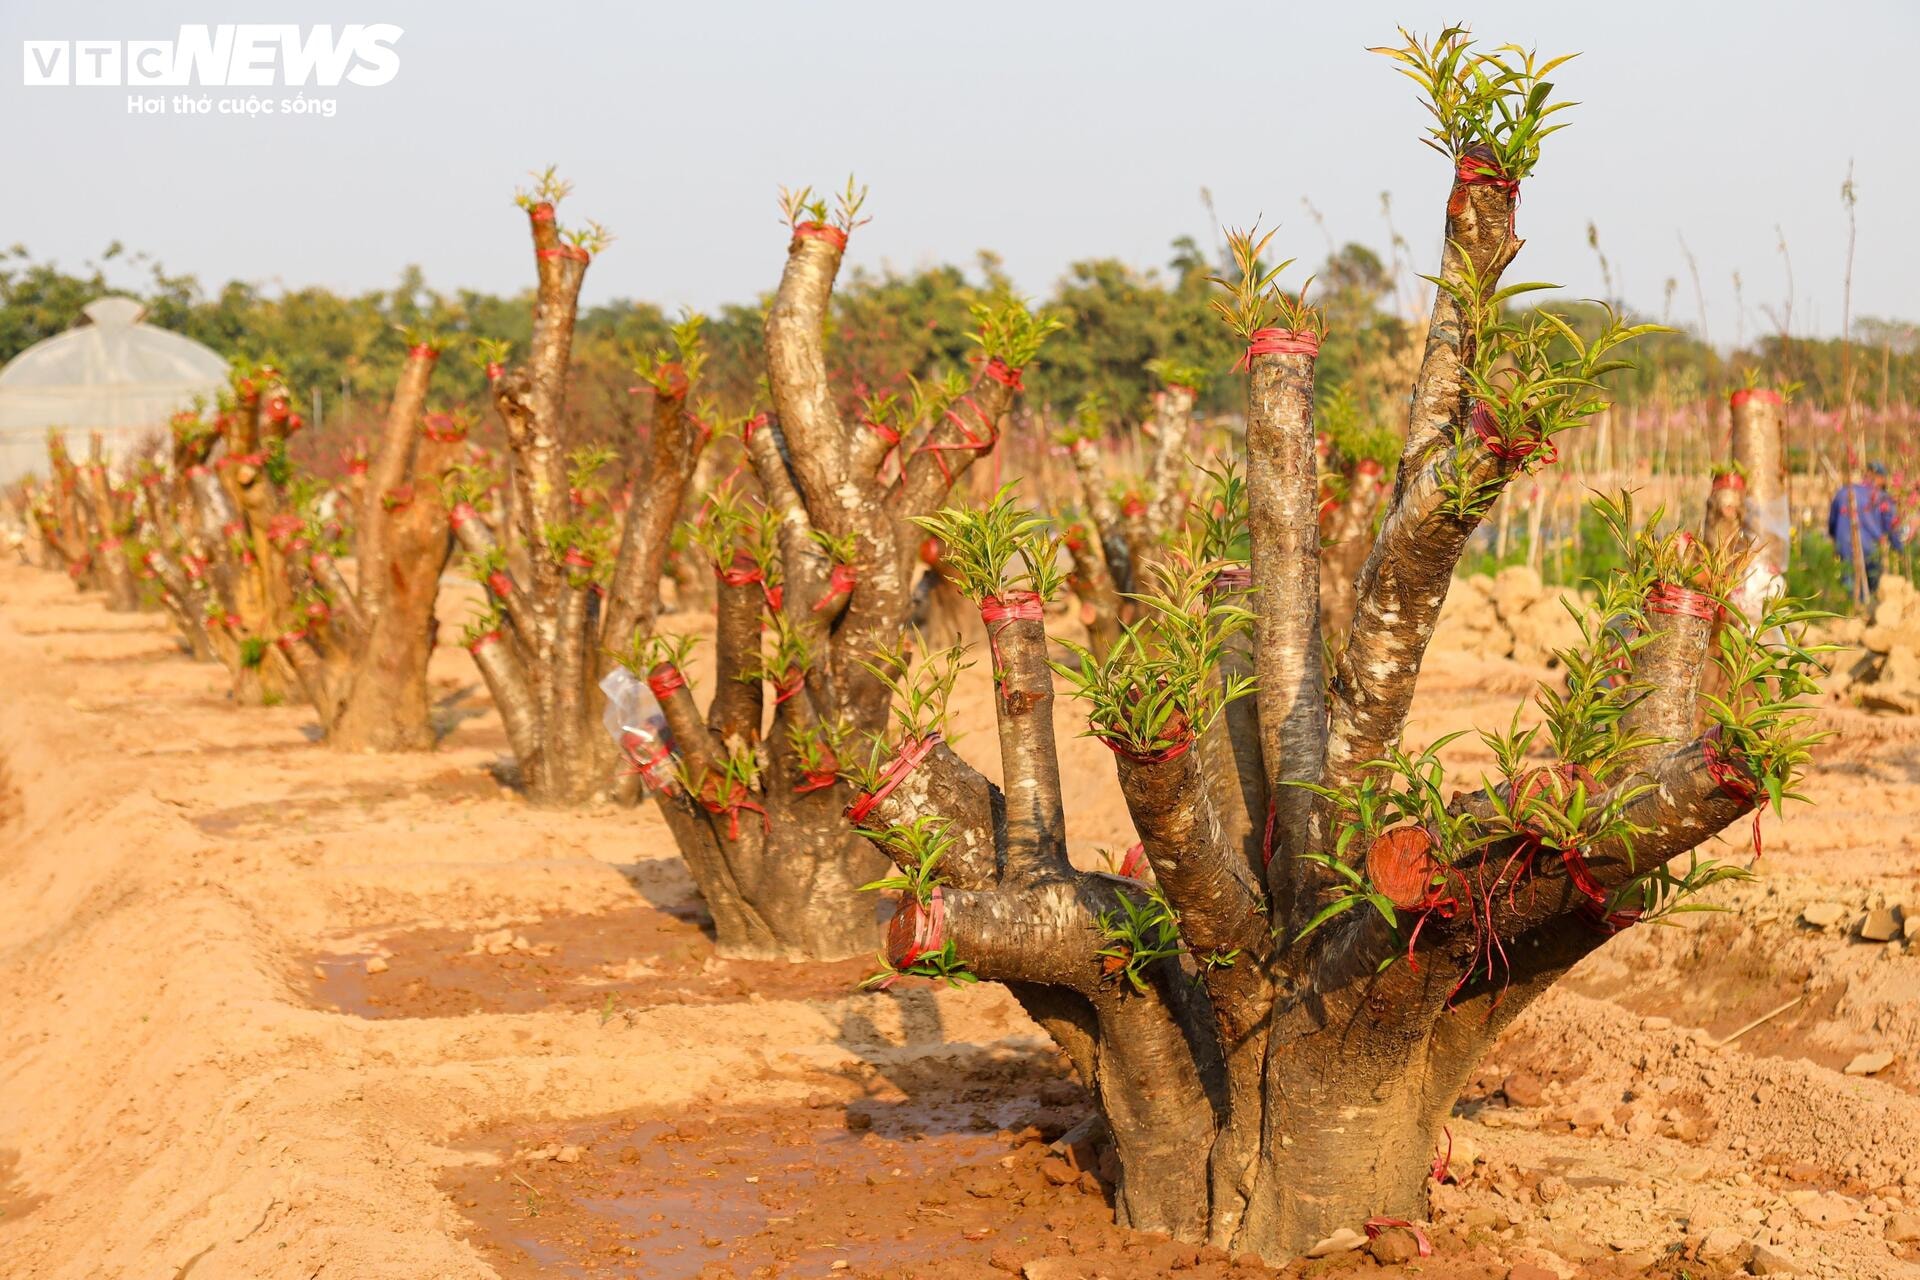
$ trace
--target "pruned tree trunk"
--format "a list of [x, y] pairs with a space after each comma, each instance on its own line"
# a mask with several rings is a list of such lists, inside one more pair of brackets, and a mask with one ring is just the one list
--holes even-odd
[[1757, 614], [1769, 597], [1783, 590], [1790, 561], [1791, 521], [1782, 395], [1765, 387], [1737, 390], [1730, 395], [1729, 467], [1716, 471], [1703, 533], [1709, 544], [1739, 556], [1747, 566], [1734, 601], [1751, 615]]
[[[1328, 676], [1319, 655], [1324, 599], [1312, 401], [1321, 320], [1260, 265], [1270, 238], [1232, 237], [1242, 278], [1219, 308], [1248, 342], [1249, 398], [1244, 508], [1217, 485], [1196, 553], [1161, 551], [1162, 600], [1146, 603], [1133, 641], [1071, 670], [1096, 735], [1114, 750], [1120, 788], [1140, 842], [1118, 875], [1081, 870], [1068, 855], [1051, 712], [1053, 685], [1042, 622], [1053, 548], [1007, 501], [937, 515], [940, 534], [989, 631], [1003, 786], [996, 788], [928, 732], [924, 695], [905, 699], [891, 765], [848, 814], [899, 869], [886, 955], [900, 974], [1004, 981], [1067, 1050], [1105, 1117], [1120, 1161], [1117, 1209], [1124, 1222], [1281, 1261], [1377, 1218], [1421, 1220], [1441, 1129], [1475, 1065], [1512, 1018], [1606, 938], [1736, 871], [1684, 856], [1790, 781], [1805, 753], [1796, 736], [1814, 658], [1792, 635], [1801, 616], [1787, 609], [1723, 624], [1699, 546], [1624, 530], [1625, 570], [1604, 587], [1577, 680], [1543, 707], [1556, 761], [1530, 764], [1528, 735], [1493, 739], [1501, 769], [1491, 791], [1444, 799], [1438, 760], [1401, 744], [1425, 649], [1467, 539], [1507, 485], [1555, 458], [1554, 433], [1584, 424], [1604, 402], [1593, 381], [1617, 347], [1645, 330], [1616, 323], [1569, 353], [1545, 355], [1550, 328], [1510, 324], [1494, 300], [1502, 271], [1521, 246], [1512, 231], [1519, 182], [1531, 164], [1475, 143], [1456, 154], [1437, 293], [1397, 477], [1356, 586], [1351, 627]], [[1698, 679], [1714, 645], [1767, 658], [1704, 715]], [[1481, 82], [1482, 109], [1538, 114], [1543, 104], [1524, 76]], [[1218, 566], [1223, 547], [1249, 546], [1246, 567]], [[1456, 30], [1439, 38], [1469, 58], [1470, 37]], [[1082, 582], [1095, 538], [1074, 551]]]

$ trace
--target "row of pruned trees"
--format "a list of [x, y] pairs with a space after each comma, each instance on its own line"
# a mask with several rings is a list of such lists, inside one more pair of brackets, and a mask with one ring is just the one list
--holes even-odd
[[[1472, 790], [1449, 792], [1438, 748], [1404, 741], [1416, 683], [1456, 562], [1491, 506], [1605, 403], [1600, 381], [1648, 328], [1610, 321], [1586, 337], [1551, 312], [1514, 310], [1515, 206], [1557, 114], [1549, 63], [1451, 31], [1387, 51], [1421, 88], [1452, 172], [1435, 297], [1399, 457], [1391, 472], [1330, 448], [1314, 417], [1323, 317], [1266, 258], [1274, 237], [1237, 233], [1216, 310], [1244, 347], [1247, 431], [1233, 452], [1196, 459], [1190, 417], [1202, 371], [1165, 367], [1142, 474], [1117, 488], [1083, 430], [1068, 433], [1079, 490], [1050, 515], [1004, 488], [986, 503], [966, 499], [969, 472], [999, 441], [1055, 321], [1008, 300], [977, 307], [971, 371], [854, 400], [829, 383], [829, 309], [862, 194], [787, 196], [787, 258], [764, 318], [765, 405], [729, 420], [702, 403], [699, 321], [635, 360], [652, 416], [624, 474], [606, 451], [570, 449], [563, 427], [580, 288], [604, 233], [561, 227], [552, 177], [523, 197], [537, 286], [529, 346], [481, 351], [508, 449], [498, 468], [464, 440], [467, 417], [427, 410], [437, 344], [414, 339], [384, 431], [349, 484], [323, 493], [290, 472], [284, 441], [298, 425], [276, 370], [240, 369], [216, 413], [178, 422], [170, 467], [129, 495], [62, 460], [39, 508], [49, 543], [120, 601], [108, 538], [143, 537], [146, 562], [189, 642], [226, 660], [242, 697], [305, 695], [336, 744], [401, 749], [429, 744], [425, 679], [439, 578], [457, 548], [485, 601], [465, 640], [499, 708], [528, 793], [548, 804], [654, 797], [731, 954], [837, 958], [874, 945], [869, 887], [892, 894], [882, 976], [1002, 982], [1065, 1049], [1096, 1101], [1120, 1163], [1119, 1214], [1131, 1225], [1282, 1259], [1343, 1228], [1424, 1217], [1426, 1180], [1452, 1103], [1496, 1035], [1587, 952], [1741, 869], [1696, 851], [1730, 823], [1786, 798], [1811, 745], [1800, 709], [1817, 657], [1799, 638], [1806, 617], [1767, 588], [1778, 420], [1741, 403], [1730, 480], [1716, 487], [1703, 537], [1651, 531], [1624, 501], [1605, 507], [1622, 549], [1532, 727], [1481, 733], [1496, 765]], [[969, 660], [905, 640], [926, 560], [978, 610], [996, 715], [997, 781], [944, 740], [946, 702]], [[1054, 720], [1063, 683], [1112, 755], [1138, 845], [1112, 869], [1069, 847]], [[711, 567], [713, 686], [702, 700], [689, 677], [688, 638], [661, 629], [662, 582], [696, 555]], [[645, 683], [660, 722], [602, 722]], [[1050, 637], [1047, 622], [1066, 592], [1078, 596], [1084, 630]]]

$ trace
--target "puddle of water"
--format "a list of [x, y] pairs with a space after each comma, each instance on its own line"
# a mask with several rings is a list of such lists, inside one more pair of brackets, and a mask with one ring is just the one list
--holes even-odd
[[[716, 956], [703, 909], [693, 905], [666, 908], [639, 905], [594, 915], [563, 915], [499, 930], [428, 928], [386, 933], [361, 949], [323, 951], [302, 960], [302, 981], [312, 1004], [369, 1019], [531, 1012], [556, 1006], [598, 1012], [610, 1020], [627, 1011], [666, 1004], [709, 1004], [744, 1000], [752, 993], [767, 999], [834, 999], [850, 993], [874, 968], [870, 959], [820, 964], [724, 960]], [[366, 961], [376, 953], [386, 961], [385, 971], [369, 974]]]
[[[1114, 1227], [1108, 1189], [1090, 1172], [1051, 1154], [1045, 1144], [1085, 1113], [1086, 1103], [1051, 1056], [920, 1064], [867, 1079], [857, 1092], [838, 1079], [835, 1096], [816, 1094], [809, 1103], [722, 1111], [696, 1103], [676, 1113], [615, 1116], [569, 1126], [527, 1121], [476, 1134], [464, 1148], [501, 1161], [457, 1168], [441, 1184], [474, 1225], [471, 1241], [503, 1277], [617, 1275], [675, 1280], [722, 1276], [868, 1276], [1017, 1274], [1026, 1261], [1052, 1254], [1100, 1257], [1110, 1274], [1161, 1275], [1195, 1250]], [[1191, 1271], [1197, 1277], [1226, 1276], [1231, 1269], [1225, 1256]], [[1075, 1158], [1091, 1165], [1094, 1153], [1084, 1145]]]

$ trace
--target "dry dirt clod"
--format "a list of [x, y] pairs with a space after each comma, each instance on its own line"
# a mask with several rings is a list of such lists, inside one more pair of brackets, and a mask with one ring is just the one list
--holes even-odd
[[1785, 1276], [1794, 1274], [1798, 1268], [1792, 1259], [1784, 1254], [1763, 1245], [1756, 1245], [1748, 1262], [1748, 1269], [1752, 1274], [1760, 1276]]
[[1869, 910], [1860, 922], [1859, 935], [1863, 940], [1871, 942], [1889, 942], [1901, 937], [1901, 925], [1893, 909], [1882, 907]]
[[1822, 901], [1809, 904], [1802, 912], [1801, 918], [1807, 924], [1815, 928], [1825, 929], [1839, 923], [1848, 913], [1843, 904]]
[[1894, 1060], [1894, 1054], [1886, 1049], [1859, 1053], [1844, 1066], [1844, 1073], [1848, 1075], [1868, 1076], [1876, 1074], [1891, 1065]]
[[1517, 1071], [1508, 1075], [1503, 1082], [1502, 1091], [1512, 1106], [1534, 1108], [1543, 1104], [1545, 1100], [1544, 1086], [1537, 1076], [1525, 1071]]
[[1367, 1244], [1367, 1252], [1380, 1264], [1388, 1266], [1400, 1265], [1411, 1261], [1419, 1256], [1418, 1243], [1412, 1232], [1402, 1228], [1390, 1228], [1382, 1231]]
[[364, 967], [367, 974], [374, 975], [386, 972], [389, 968], [388, 962], [383, 957], [373, 956], [366, 960]]
[[1891, 1243], [1910, 1243], [1920, 1241], [1920, 1213], [1903, 1211], [1891, 1214], [1888, 1218], [1884, 1230], [1884, 1237]]

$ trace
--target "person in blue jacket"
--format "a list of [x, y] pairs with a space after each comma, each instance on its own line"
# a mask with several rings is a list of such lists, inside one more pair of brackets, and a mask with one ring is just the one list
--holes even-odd
[[1841, 564], [1843, 583], [1851, 595], [1853, 588], [1853, 524], [1851, 508], [1856, 508], [1870, 599], [1876, 597], [1882, 573], [1882, 544], [1889, 545], [1895, 552], [1904, 548], [1896, 507], [1885, 486], [1887, 471], [1883, 463], [1870, 464], [1868, 480], [1845, 485], [1835, 494], [1829, 509], [1828, 530]]

